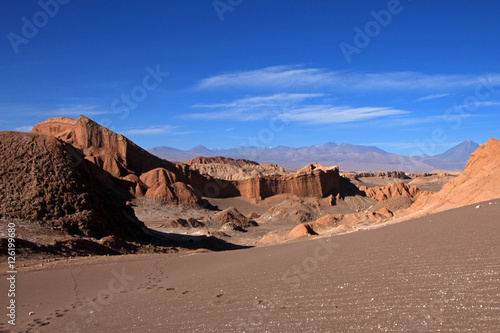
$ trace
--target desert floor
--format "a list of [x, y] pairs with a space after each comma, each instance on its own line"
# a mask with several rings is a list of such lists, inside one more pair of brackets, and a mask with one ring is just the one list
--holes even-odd
[[[47, 332], [284, 332], [406, 331], [411, 332], [448, 331], [461, 332], [470, 331], [492, 332], [500, 330], [500, 200], [494, 200], [379, 228], [325, 238], [314, 238], [281, 245], [223, 252], [163, 254], [81, 258], [21, 268], [17, 275], [17, 326], [6, 325], [5, 314], [0, 319], [0, 330]], [[4, 274], [0, 282], [2, 292], [7, 291], [7, 280]], [[1, 309], [6, 309], [6, 297], [2, 296]]]

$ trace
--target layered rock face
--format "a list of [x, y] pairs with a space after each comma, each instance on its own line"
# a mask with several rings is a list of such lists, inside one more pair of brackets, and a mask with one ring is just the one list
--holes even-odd
[[194, 164], [190, 165], [190, 170], [195, 170], [201, 174], [207, 176], [219, 179], [237, 181], [245, 180], [255, 178], [286, 174], [285, 169], [272, 164], [258, 165], [245, 165], [241, 167], [229, 164], [213, 163], [215, 164]]
[[137, 182], [135, 193], [136, 196], [144, 196], [157, 199], [162, 202], [167, 203], [182, 204], [192, 206], [203, 203], [195, 191], [192, 186], [177, 180], [180, 178], [175, 173], [164, 168], [157, 168], [148, 172], [141, 174]]
[[349, 178], [349, 179], [358, 180], [359, 178], [366, 177], [388, 178], [403, 179], [408, 179], [410, 178], [405, 172], [401, 171], [387, 171], [385, 172], [345, 172], [344, 171], [343, 176]]
[[290, 198], [282, 201], [276, 205], [270, 208], [261, 216], [262, 220], [270, 222], [277, 221], [288, 221], [296, 223], [300, 223], [313, 221], [322, 215], [318, 204], [315, 204], [298, 199], [294, 198]]
[[125, 205], [127, 197], [101, 182], [106, 177], [101, 170], [83, 159], [73, 147], [51, 136], [11, 132], [0, 132], [0, 217], [35, 221], [42, 226], [65, 231], [69, 233], [99, 238], [109, 235], [117, 235], [125, 239], [136, 239], [144, 235], [144, 226], [135, 216], [131, 208]]
[[62, 117], [50, 118], [35, 125], [32, 130], [33, 133], [44, 134], [53, 136], [81, 150], [85, 157], [87, 159], [111, 174], [116, 177], [122, 177], [132, 173], [136, 173], [140, 174], [159, 167], [171, 167], [174, 165], [152, 155], [132, 142], [122, 135], [117, 134], [87, 118], [81, 115], [78, 119], [74, 119]]
[[243, 159], [238, 159], [228, 158], [220, 156], [212, 157], [206, 157], [200, 156], [195, 158], [188, 161], [184, 162], [184, 164], [192, 165], [199, 164], [219, 164], [232, 165], [237, 167], [252, 166], [256, 166], [260, 164], [251, 160]]
[[115, 133], [81, 115], [79, 119], [61, 118], [51, 118], [34, 126], [33, 132], [53, 136], [76, 148], [84, 158], [116, 178], [120, 180], [119, 185], [134, 196], [143, 196], [156, 198], [162, 201], [178, 204], [194, 205], [202, 202], [201, 197], [231, 197], [240, 196], [251, 199], [260, 200], [279, 194], [293, 194], [303, 197], [323, 197], [340, 191], [340, 177], [338, 167], [324, 168], [319, 165], [311, 165], [292, 175], [280, 175], [266, 176], [239, 181], [228, 181], [201, 174], [186, 164], [175, 164], [158, 158], [139, 147], [125, 137]]
[[399, 196], [403, 196], [409, 198], [415, 198], [421, 192], [416, 186], [403, 184], [405, 183], [397, 182], [399, 183], [392, 183], [382, 187], [376, 187], [368, 188], [364, 186], [359, 187], [360, 191], [365, 192], [366, 196], [372, 199], [379, 201], [385, 200]]
[[85, 159], [107, 172], [112, 176], [122, 180], [120, 186], [135, 196], [144, 196], [156, 198], [170, 203], [193, 205], [201, 202], [200, 196], [195, 193], [194, 188], [186, 184], [192, 183], [198, 184], [201, 189], [209, 180], [198, 173], [191, 171], [187, 165], [178, 165], [161, 159], [147, 152], [122, 135], [117, 134], [83, 116], [78, 119], [73, 119], [61, 117], [48, 119], [35, 125], [32, 131], [36, 133], [54, 136], [79, 150]]
[[278, 176], [271, 176], [251, 179], [236, 183], [236, 185], [241, 195], [246, 198], [252, 198], [260, 200], [279, 194], [291, 194], [300, 197], [316, 197], [320, 198], [333, 194], [339, 193], [341, 189], [341, 179], [338, 167], [325, 168], [319, 165], [310, 165], [294, 174]]
[[480, 202], [500, 198], [500, 141], [496, 139], [490, 139], [472, 153], [462, 174], [448, 182], [439, 192], [431, 194], [421, 195], [411, 207], [404, 211], [398, 212], [397, 216], [411, 217], [425, 214], [429, 214]]
[[228, 223], [234, 224], [236, 226], [242, 228], [246, 228], [259, 225], [256, 222], [240, 213], [235, 207], [231, 207], [213, 215], [204, 217], [203, 221], [206, 223], [210, 223], [222, 226]]

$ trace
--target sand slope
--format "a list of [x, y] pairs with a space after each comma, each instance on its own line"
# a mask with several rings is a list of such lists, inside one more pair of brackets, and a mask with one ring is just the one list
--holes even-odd
[[[335, 237], [298, 242], [283, 245], [217, 253], [153, 255], [87, 259], [81, 258], [72, 264], [35, 271], [19, 272], [18, 277], [18, 325], [16, 331], [24, 331], [33, 325], [33, 331], [50, 332], [291, 332], [401, 331], [413, 332], [474, 330], [484, 332], [496, 332], [500, 326], [500, 199], [489, 203], [469, 206], [374, 230], [361, 231]], [[2, 276], [0, 284], [5, 291], [6, 279]]]

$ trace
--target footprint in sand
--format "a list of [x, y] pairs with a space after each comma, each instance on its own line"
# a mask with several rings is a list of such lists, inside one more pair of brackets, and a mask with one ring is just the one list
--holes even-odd
[[60, 310], [56, 310], [54, 313], [50, 314], [56, 317], [61, 317], [65, 315], [69, 310], [67, 309], [64, 309]]
[[43, 320], [39, 318], [35, 319], [34, 320], [34, 321], [37, 325], [38, 326], [40, 327], [45, 326], [51, 323], [50, 322], [49, 320], [52, 318], [48, 317], [50, 318], [46, 318]]

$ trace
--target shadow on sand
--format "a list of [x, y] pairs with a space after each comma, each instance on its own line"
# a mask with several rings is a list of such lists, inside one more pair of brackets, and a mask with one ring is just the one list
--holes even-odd
[[213, 251], [224, 251], [250, 248], [253, 246], [246, 246], [234, 244], [213, 236], [199, 235], [199, 236], [170, 233], [166, 233], [151, 229], [146, 230], [151, 237], [150, 244], [155, 246], [164, 247], [179, 247], [192, 250], [201, 249], [205, 249]]

